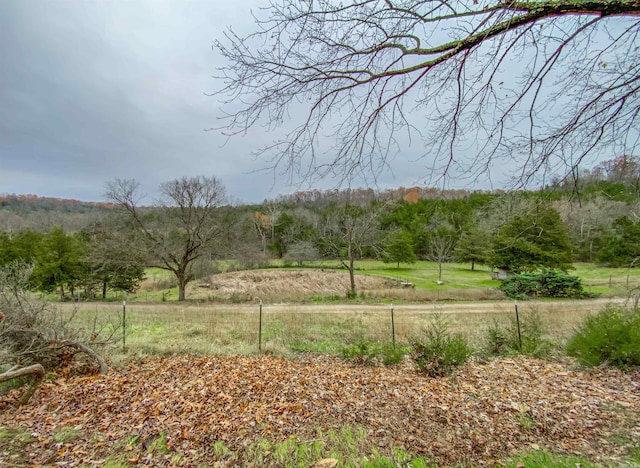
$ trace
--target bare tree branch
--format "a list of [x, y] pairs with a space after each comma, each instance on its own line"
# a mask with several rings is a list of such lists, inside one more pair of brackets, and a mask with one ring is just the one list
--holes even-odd
[[22, 367], [17, 366], [5, 372], [0, 374], [0, 382], [4, 382], [29, 375], [33, 375], [34, 379], [18, 402], [18, 406], [26, 405], [33, 395], [35, 391], [44, 378], [45, 371], [41, 364], [35, 364], [30, 366]]
[[285, 167], [291, 174], [311, 179], [333, 173], [347, 180], [360, 175], [370, 181], [389, 168], [394, 156], [404, 152], [414, 140], [421, 141], [425, 176], [465, 176], [475, 178], [505, 166], [522, 186], [553, 173], [570, 176], [584, 159], [603, 154], [610, 156], [636, 153], [640, 134], [638, 130], [640, 58], [640, 0], [591, 1], [575, 0], [546, 1], [360, 0], [341, 2], [330, 0], [272, 2], [256, 20], [257, 32], [242, 37], [229, 30], [213, 45], [228, 61], [217, 76], [225, 83], [216, 93], [228, 109], [220, 128], [229, 136], [244, 133], [256, 125], [289, 129], [286, 135], [261, 149], [260, 154], [271, 156], [271, 167]]

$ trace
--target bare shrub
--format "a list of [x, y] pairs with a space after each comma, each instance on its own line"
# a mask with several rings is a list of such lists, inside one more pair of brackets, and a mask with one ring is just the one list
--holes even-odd
[[[57, 369], [76, 362], [75, 370], [83, 372], [106, 372], [108, 368], [103, 359], [88, 344], [97, 345], [108, 342], [110, 337], [102, 338], [95, 321], [92, 330], [72, 327], [73, 315], [63, 315], [54, 307], [30, 294], [28, 288], [29, 277], [33, 269], [32, 265], [19, 262], [14, 262], [0, 268], [0, 312], [2, 316], [0, 320], [0, 362], [14, 364], [21, 367], [39, 364], [46, 370]], [[85, 360], [73, 360], [77, 356]]]

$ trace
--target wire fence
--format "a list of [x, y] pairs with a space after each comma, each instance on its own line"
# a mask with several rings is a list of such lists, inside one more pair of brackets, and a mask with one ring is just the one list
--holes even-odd
[[[285, 353], [306, 351], [335, 354], [348, 345], [362, 341], [372, 341], [402, 345], [419, 336], [437, 314], [445, 316], [451, 332], [463, 334], [472, 344], [479, 345], [486, 330], [493, 323], [515, 320], [515, 309], [513, 301], [476, 303], [436, 303], [408, 305], [376, 304], [341, 305], [239, 304], [226, 305], [212, 304], [86, 303], [62, 305], [68, 314], [74, 311], [74, 320], [86, 327], [99, 328], [102, 335], [110, 334], [114, 343], [112, 352], [135, 354], [165, 354], [190, 352], [201, 354], [243, 354], [259, 352]], [[519, 304], [520, 320], [525, 321], [534, 314], [550, 338], [563, 340], [571, 334], [586, 316], [604, 307], [608, 301], [527, 302]]]

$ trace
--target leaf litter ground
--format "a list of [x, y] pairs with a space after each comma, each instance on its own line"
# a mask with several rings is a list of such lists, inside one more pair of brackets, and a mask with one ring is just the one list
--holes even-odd
[[[619, 459], [640, 436], [640, 370], [628, 373], [606, 368], [584, 371], [574, 369], [570, 361], [545, 361], [522, 357], [469, 363], [450, 377], [430, 378], [417, 373], [407, 365], [394, 368], [376, 367], [355, 367], [333, 357], [304, 355], [294, 359], [272, 356], [203, 357], [187, 356], [145, 359], [103, 376], [58, 378], [42, 386], [27, 407], [13, 408], [19, 392], [6, 393], [0, 402], [0, 465], [51, 465], [84, 466], [100, 465], [114, 457], [133, 464], [201, 466], [226, 464], [213, 447], [221, 442], [237, 455], [232, 464], [243, 465], [243, 455], [255, 440], [281, 441], [293, 437], [301, 443], [314, 439], [320, 431], [350, 427], [366, 430], [367, 440], [382, 455], [398, 448], [423, 456], [441, 466], [491, 464], [525, 451], [542, 449], [554, 452], [580, 454], [597, 461]], [[148, 448], [160, 437], [164, 437], [166, 451], [154, 452]]]

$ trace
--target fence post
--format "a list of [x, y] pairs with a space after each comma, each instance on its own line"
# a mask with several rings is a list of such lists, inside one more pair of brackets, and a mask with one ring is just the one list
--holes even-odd
[[518, 337], [519, 350], [522, 351], [522, 345], [521, 330], [519, 318], [518, 308], [517, 301], [514, 301], [516, 318], [517, 325]]
[[396, 343], [395, 329], [394, 316], [394, 308], [392, 303], [391, 306], [391, 315], [392, 335], [392, 340], [393, 346], [395, 349]]
[[123, 352], [126, 352], [126, 302], [124, 299], [122, 303], [123, 308], [122, 315], [122, 330], [123, 328], [122, 336], [122, 340]]
[[262, 332], [262, 313], [263, 305], [262, 300], [260, 300], [259, 305], [259, 352], [261, 352]]

